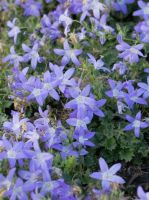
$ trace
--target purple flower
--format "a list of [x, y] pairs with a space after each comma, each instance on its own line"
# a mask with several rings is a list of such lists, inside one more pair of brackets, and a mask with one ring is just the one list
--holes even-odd
[[144, 71], [144, 72], [149, 73], [149, 68], [145, 68]]
[[29, 96], [26, 98], [29, 100], [36, 99], [37, 103], [41, 106], [43, 105], [45, 98], [46, 100], [47, 95], [47, 91], [45, 90], [43, 90], [43, 83], [39, 80], [41, 79], [37, 78], [35, 79], [34, 77], [32, 85], [28, 85], [27, 88], [27, 90], [31, 92]]
[[26, 53], [23, 57], [23, 61], [26, 62], [30, 61], [31, 59], [31, 66], [34, 70], [36, 68], [37, 64], [37, 63], [41, 63], [42, 59], [39, 55], [38, 53], [39, 47], [38, 43], [35, 43], [33, 47], [32, 48], [32, 49], [26, 45], [24, 44], [22, 44], [22, 47], [25, 53], [26, 51]]
[[117, 11], [121, 11], [124, 13], [122, 14], [127, 14], [128, 10], [127, 9], [127, 4], [130, 4], [134, 2], [134, 0], [115, 0], [117, 1], [112, 3], [112, 7]]
[[59, 84], [58, 86], [61, 92], [64, 93], [65, 93], [66, 87], [75, 86], [76, 84], [75, 79], [71, 78], [75, 71], [75, 69], [73, 68], [68, 69], [65, 73], [63, 72], [64, 68], [65, 67], [59, 67], [56, 65], [52, 65], [54, 64], [50, 63], [50, 68], [54, 73], [56, 77], [56, 80], [59, 80]]
[[125, 63], [120, 61], [120, 62], [115, 63], [113, 66], [112, 71], [118, 71], [120, 75], [124, 75], [128, 69]]
[[147, 78], [147, 84], [142, 82], [139, 82], [138, 85], [140, 87], [139, 92], [140, 90], [142, 94], [143, 92], [143, 98], [145, 98], [145, 99], [149, 97], [149, 75]]
[[55, 144], [55, 146], [54, 144], [52, 148], [56, 149], [56, 150], [60, 151], [61, 157], [64, 159], [66, 159], [67, 156], [73, 156], [78, 157], [78, 153], [75, 151], [73, 149], [72, 145], [64, 146], [61, 144]]
[[[73, 117], [72, 119], [72, 117], [66, 120], [66, 121], [70, 126], [74, 126], [76, 131], [78, 130], [78, 131], [82, 128], [84, 130], [89, 130], [87, 128], [87, 124], [89, 124], [91, 120], [90, 120], [88, 116], [85, 117], [83, 113], [82, 112], [82, 116], [78, 117], [77, 115], [77, 117]], [[81, 113], [80, 114], [81, 116]]]
[[106, 95], [110, 97], [111, 99], [113, 97], [117, 99], [121, 99], [124, 98], [124, 92], [122, 90], [124, 86], [123, 85], [120, 81], [118, 82], [115, 81], [111, 79], [109, 79], [108, 82], [111, 88], [111, 90], [107, 91], [106, 90]]
[[123, 111], [127, 110], [125, 109], [129, 107], [127, 106], [122, 102], [120, 101], [122, 100], [118, 100], [117, 103], [118, 112], [119, 114], [123, 114]]
[[65, 40], [64, 43], [64, 50], [62, 49], [54, 49], [54, 53], [58, 55], [63, 56], [61, 63], [64, 67], [66, 65], [68, 64], [70, 60], [77, 66], [81, 65], [80, 64], [80, 61], [78, 60], [76, 56], [80, 55], [82, 52], [82, 50], [80, 49], [71, 49], [69, 45], [67, 40]]
[[17, 178], [16, 182], [12, 189], [6, 194], [7, 198], [8, 196], [10, 200], [18, 200], [16, 199], [23, 200], [21, 199], [25, 200], [28, 200], [27, 192], [33, 191], [31, 190], [33, 189], [29, 187], [31, 186], [24, 183], [23, 182], [20, 178]]
[[69, 8], [70, 12], [74, 14], [78, 14], [81, 13], [83, 4], [84, 3], [80, 0], [72, 0]]
[[79, 41], [81, 41], [85, 39], [87, 31], [86, 31], [84, 27], [81, 29], [81, 32], [78, 32], [76, 35]]
[[95, 69], [97, 70], [101, 70], [105, 72], [110, 72], [110, 70], [108, 68], [104, 67], [105, 63], [103, 62], [102, 58], [101, 58], [96, 61], [95, 57], [91, 54], [90, 53], [86, 54], [88, 55], [89, 59], [88, 58], [89, 63], [93, 64]]
[[118, 45], [116, 45], [116, 49], [121, 52], [123, 52], [118, 55], [119, 58], [123, 58], [124, 60], [129, 62], [131, 64], [140, 62], [139, 61], [139, 56], [145, 57], [144, 56], [140, 50], [142, 49], [144, 45], [142, 44], [135, 45], [131, 46], [122, 40], [122, 37], [119, 35], [117, 38], [117, 39], [120, 44]]
[[149, 43], [149, 19], [144, 20], [146, 21], [140, 22], [134, 27], [134, 28], [136, 32], [140, 34], [139, 37], [140, 35], [140, 40], [145, 43]]
[[8, 10], [8, 6], [9, 6], [8, 2], [4, 1], [6, 0], [1, 0], [0, 5], [0, 11], [4, 11], [2, 10], [7, 11]]
[[137, 189], [137, 194], [139, 198], [139, 200], [149, 200], [149, 192], [146, 192], [146, 194], [141, 186], [140, 185]]
[[134, 12], [133, 15], [135, 16], [139, 16], [144, 18], [145, 19], [149, 19], [149, 3], [145, 3], [145, 2], [141, 0], [137, 2], [139, 3], [138, 4], [141, 9]]
[[[57, 180], [52, 181], [50, 180], [46, 180], [43, 185], [41, 189], [41, 190], [40, 194], [44, 197], [45, 197], [47, 193], [48, 195], [50, 192], [51, 199], [68, 200], [76, 200], [76, 199], [73, 194], [72, 188], [68, 185], [65, 183], [63, 179], [59, 179]], [[35, 200], [37, 200], [36, 198]]]
[[12, 22], [10, 21], [7, 22], [7, 26], [12, 29], [8, 32], [8, 36], [14, 38], [14, 43], [16, 44], [18, 34], [21, 32], [19, 28], [19, 27], [16, 26], [15, 23], [17, 19], [15, 17]]
[[129, 115], [126, 115], [126, 120], [130, 122], [131, 123], [127, 125], [124, 129], [124, 131], [129, 131], [133, 129], [134, 129], [134, 133], [136, 137], [139, 137], [140, 133], [140, 128], [147, 128], [149, 125], [149, 124], [145, 123], [147, 122], [142, 122], [141, 119], [141, 111], [139, 111], [136, 115], [136, 117], [134, 118]]
[[100, 158], [99, 160], [99, 164], [101, 171], [99, 172], [95, 172], [90, 175], [91, 178], [97, 179], [102, 181], [102, 188], [106, 191], [112, 190], [111, 189], [110, 183], [116, 183], [121, 184], [125, 183], [124, 178], [123, 180], [120, 176], [116, 175], [115, 174], [120, 170], [121, 166], [121, 164], [120, 163], [116, 164], [115, 164], [111, 167], [109, 168], [107, 164], [103, 158]]
[[3, 125], [3, 126], [6, 130], [10, 132], [11, 130], [14, 134], [15, 132], [15, 134], [17, 138], [20, 137], [21, 133], [21, 129], [22, 125], [23, 125], [29, 120], [26, 118], [20, 120], [20, 117], [18, 112], [12, 111], [11, 113], [13, 118], [12, 121], [13, 122], [10, 122], [6, 121]]
[[30, 165], [32, 165], [39, 169], [41, 169], [44, 177], [48, 177], [50, 176], [49, 174], [49, 170], [51, 167], [53, 160], [53, 155], [51, 153], [47, 152], [42, 152], [40, 148], [38, 143], [37, 142], [35, 146], [34, 144], [34, 149], [35, 151], [30, 150], [26, 150], [25, 153], [31, 161], [30, 160]]
[[82, 14], [80, 18], [81, 23], [83, 21], [85, 21], [83, 20], [87, 17], [85, 16], [90, 16], [90, 15], [89, 11], [91, 10], [92, 11], [95, 18], [99, 19], [100, 17], [100, 13], [105, 11], [105, 7], [106, 9], [105, 5], [97, 0], [88, 0], [84, 2], [82, 8]]
[[16, 169], [17, 168], [14, 168], [10, 169], [8, 174], [7, 177], [4, 177], [1, 173], [0, 176], [0, 189], [3, 190], [3, 189], [7, 191], [3, 194], [5, 195], [8, 190], [9, 192], [10, 187], [11, 188], [13, 181], [14, 176]]
[[90, 139], [96, 134], [92, 132], [87, 132], [87, 133], [82, 129], [78, 130], [80, 131], [76, 131], [73, 137], [73, 138], [77, 140], [77, 142], [73, 142], [73, 146], [74, 144], [75, 146], [78, 145], [89, 146], [91, 147], [96, 146], [91, 142], [88, 140]]
[[39, 141], [40, 136], [35, 127], [30, 123], [30, 127], [27, 128], [30, 129], [26, 131], [23, 135], [24, 138], [27, 139], [26, 145], [28, 143], [29, 143], [33, 144], [34, 148], [38, 143], [38, 139]]
[[109, 15], [106, 13], [105, 13], [101, 16], [100, 20], [96, 19], [97, 18], [90, 17], [91, 22], [95, 24], [95, 31], [99, 31], [99, 35], [101, 39], [102, 35], [102, 33], [104, 37], [104, 34], [109, 33], [113, 33], [114, 31], [114, 30], [111, 26], [107, 25], [107, 19]]
[[13, 64], [15, 68], [16, 67], [19, 67], [21, 61], [22, 63], [23, 61], [23, 57], [18, 55], [15, 51], [14, 47], [13, 45], [10, 49], [10, 54], [3, 59], [3, 62], [8, 62], [9, 60], [10, 64]]
[[52, 2], [52, 0], [46, 0], [46, 3], [48, 3]]
[[24, 15], [29, 16], [36, 16], [36, 17], [40, 16], [40, 11], [42, 8], [42, 4], [40, 2], [36, 2], [33, 0], [26, 0], [28, 1], [24, 4], [23, 5], [22, 7], [24, 8]]
[[50, 123], [49, 116], [49, 108], [46, 109], [48, 110], [42, 111], [41, 107], [39, 107], [38, 110], [41, 117], [42, 118], [39, 118], [34, 121], [34, 124], [38, 130], [38, 128], [41, 130], [48, 128], [49, 128], [49, 121]]
[[26, 76], [29, 68], [27, 67], [25, 68], [24, 68], [21, 72], [18, 68], [14, 70], [14, 80], [11, 86], [11, 87], [15, 93], [16, 95], [17, 96], [21, 98], [24, 98], [22, 97], [27, 96], [25, 95], [26, 93], [26, 87], [27, 87], [29, 83], [32, 78], [31, 77], [28, 81], [26, 77]]
[[105, 4], [102, 3], [97, 0], [91, 0], [90, 3], [89, 7], [90, 9], [91, 10], [92, 10], [94, 17], [98, 19], [100, 18], [100, 13], [101, 11], [104, 12], [106, 7], [105, 8]]
[[57, 86], [59, 82], [60, 81], [54, 80], [53, 81], [52, 76], [50, 72], [48, 71], [47, 70], [44, 74], [43, 89], [43, 90], [47, 95], [48, 97], [48, 95], [52, 97], [53, 98], [58, 101], [60, 97], [59, 96], [55, 89], [56, 86], [57, 88]]
[[139, 96], [141, 96], [143, 92], [143, 91], [139, 89], [134, 89], [134, 88], [131, 82], [129, 82], [126, 86], [125, 88], [128, 90], [128, 93], [124, 93], [124, 99], [128, 106], [132, 109], [133, 109], [134, 103], [137, 103], [143, 105], [147, 105], [147, 104], [146, 100]]
[[63, 24], [64, 28], [65, 28], [64, 31], [65, 36], [67, 36], [67, 35], [70, 30], [70, 25], [72, 24], [73, 20], [69, 17], [68, 13], [68, 9], [66, 9], [64, 13], [60, 15], [59, 20], [59, 22]]
[[17, 159], [21, 164], [21, 159], [27, 158], [26, 157], [26, 156], [23, 151], [24, 145], [24, 143], [22, 142], [11, 142], [5, 139], [4, 138], [2, 142], [3, 142], [4, 151], [0, 153], [0, 160], [7, 159], [8, 159], [9, 163], [11, 168], [15, 167], [16, 161]]
[[30, 164], [29, 167], [29, 171], [25, 170], [19, 170], [18, 173], [20, 177], [26, 181], [26, 183], [25, 181], [26, 185], [28, 185], [33, 189], [31, 190], [37, 189], [37, 188], [42, 186], [42, 173], [41, 169], [39, 169], [34, 166]]
[[[99, 108], [105, 104], [106, 100], [104, 99], [102, 99], [98, 101], [95, 100], [93, 96], [91, 96], [90, 91], [90, 85], [88, 85], [81, 91], [76, 91], [76, 92], [72, 89], [73, 90], [71, 94], [74, 99], [68, 102], [65, 106], [65, 108], [72, 109], [74, 109], [77, 115], [78, 120], [74, 118], [73, 120], [71, 119], [67, 120], [70, 122], [68, 123], [74, 123], [74, 126], [79, 126], [82, 120], [88, 124], [91, 120], [93, 116], [93, 114], [98, 115], [96, 116], [104, 117], [104, 114]], [[86, 127], [84, 122], [83, 124], [84, 128]], [[86, 117], [84, 120], [83, 117], [86, 116]], [[90, 93], [90, 97], [89, 95]]]
[[52, 24], [51, 21], [50, 17], [46, 15], [44, 15], [41, 19], [41, 24], [42, 28], [41, 29], [41, 33], [48, 37], [50, 37], [51, 41], [52, 40], [59, 38], [61, 35], [60, 31], [58, 30], [59, 24], [57, 21]]

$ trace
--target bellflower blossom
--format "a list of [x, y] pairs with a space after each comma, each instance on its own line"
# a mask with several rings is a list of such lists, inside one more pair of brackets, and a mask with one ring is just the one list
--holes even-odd
[[82, 7], [84, 2], [81, 1], [83, 0], [72, 0], [69, 8], [70, 12], [74, 14], [78, 14], [82, 12]]
[[24, 138], [28, 140], [27, 141], [26, 143], [30, 143], [34, 145], [32, 146], [35, 147], [38, 143], [40, 136], [33, 124], [29, 123], [28, 126], [29, 126], [27, 131], [25, 131], [25, 133], [23, 135]]
[[7, 193], [6, 192], [6, 197], [9, 197], [9, 199], [14, 200], [18, 199], [20, 200], [24, 199], [22, 200], [28, 200], [28, 198], [27, 193], [33, 190], [32, 189], [30, 186], [30, 185], [25, 184], [22, 180], [23, 179], [17, 178], [16, 182], [12, 189]]
[[11, 29], [8, 33], [8, 36], [14, 38], [14, 43], [16, 44], [18, 34], [21, 32], [18, 26], [15, 25], [15, 23], [17, 19], [15, 17], [12, 22], [10, 21], [7, 22], [7, 26]]
[[104, 12], [106, 7], [105, 4], [102, 3], [97, 0], [91, 0], [90, 3], [90, 8], [93, 12], [94, 17], [98, 19], [100, 18], [100, 12]]
[[124, 60], [129, 62], [131, 64], [140, 62], [139, 61], [139, 56], [140, 56], [144, 57], [143, 53], [139, 50], [143, 50], [142, 49], [144, 45], [142, 44], [135, 45], [131, 46], [127, 43], [123, 41], [121, 36], [119, 35], [117, 38], [117, 39], [119, 43], [119, 45], [116, 45], [116, 49], [121, 52], [123, 53], [119, 53], [118, 57], [121, 58], [125, 59]]
[[144, 21], [138, 23], [134, 28], [137, 33], [139, 33], [140, 39], [141, 41], [145, 43], [149, 43], [149, 18]]
[[124, 179], [117, 175], [116, 174], [120, 169], [121, 168], [121, 164], [120, 163], [116, 164], [115, 164], [111, 167], [109, 168], [106, 162], [103, 158], [100, 158], [99, 160], [99, 164], [101, 171], [99, 172], [95, 172], [90, 175], [90, 177], [95, 179], [103, 181], [102, 182], [102, 188], [106, 191], [112, 190], [111, 189], [110, 183], [114, 183], [123, 184], [125, 183]]
[[0, 160], [7, 159], [8, 159], [9, 163], [11, 168], [15, 167], [16, 163], [17, 159], [20, 164], [22, 163], [21, 160], [22, 159], [26, 158], [26, 156], [24, 152], [23, 153], [24, 143], [22, 141], [18, 142], [10, 142], [9, 140], [3, 139], [2, 143], [3, 142], [4, 151], [0, 152]]
[[103, 62], [102, 58], [97, 60], [97, 62], [94, 56], [89, 53], [87, 54], [89, 58], [89, 60], [88, 58], [89, 63], [93, 64], [95, 69], [97, 70], [101, 70], [105, 72], [110, 72], [110, 70], [108, 68], [104, 67], [105, 63]]
[[[47, 178], [43, 185], [41, 189], [40, 193], [44, 198], [47, 194], [51, 193], [50, 194], [52, 200], [56, 199], [67, 200], [78, 200], [74, 197], [73, 192], [71, 187], [65, 183], [63, 179], [53, 180], [52, 181], [48, 179], [47, 181]], [[36, 198], [35, 200], [37, 200]]]
[[129, 92], [124, 94], [124, 99], [127, 104], [131, 110], [132, 109], [133, 109], [135, 103], [143, 105], [147, 105], [147, 103], [145, 99], [140, 96], [143, 94], [143, 91], [139, 89], [134, 89], [134, 88], [131, 82], [128, 82], [128, 83], [125, 87], [128, 91]]
[[55, 91], [55, 87], [57, 87], [59, 82], [58, 80], [53, 80], [52, 77], [51, 73], [48, 71], [47, 70], [44, 74], [43, 87], [43, 91], [45, 91], [45, 93], [53, 98], [58, 101], [60, 97], [59, 96], [56, 90]]
[[124, 129], [124, 131], [129, 131], [133, 129], [134, 129], [134, 133], [136, 137], [139, 137], [140, 133], [140, 129], [143, 128], [147, 128], [149, 125], [148, 123], [144, 122], [141, 121], [141, 111], [140, 111], [136, 114], [135, 118], [131, 117], [130, 115], [126, 115], [126, 120], [130, 122], [131, 123], [127, 125]]
[[68, 9], [66, 9], [63, 15], [62, 13], [59, 18], [59, 22], [63, 24], [64, 28], [65, 28], [64, 31], [65, 36], [67, 36], [67, 35], [70, 30], [70, 25], [72, 24], [73, 20], [69, 17], [68, 13]]
[[49, 168], [51, 167], [53, 160], [53, 155], [51, 153], [47, 152], [45, 152], [41, 151], [41, 150], [38, 143], [35, 145], [34, 146], [34, 151], [30, 150], [25, 150], [25, 155], [26, 153], [27, 157], [31, 159], [30, 164], [42, 170], [43, 174], [44, 177], [49, 176]]
[[41, 30], [40, 30], [42, 34], [43, 34], [48, 37], [52, 40], [54, 40], [60, 37], [61, 35], [60, 31], [58, 30], [59, 26], [59, 22], [55, 21], [52, 25], [51, 20], [49, 16], [44, 14], [42, 18], [41, 19], [41, 23], [40, 21], [41, 25]]
[[5, 178], [1, 173], [0, 176], [0, 190], [4, 189], [5, 190], [7, 191], [3, 194], [5, 195], [10, 189], [13, 183], [14, 173], [15, 175], [16, 168], [11, 168], [13, 169], [10, 169], [7, 176]]
[[84, 1], [82, 7], [82, 13], [80, 18], [80, 22], [85, 21], [83, 20], [87, 17], [85, 16], [90, 16], [90, 11], [89, 13], [90, 9], [93, 13], [93, 16], [98, 19], [100, 18], [100, 13], [105, 11], [106, 6], [104, 5], [106, 4], [101, 3], [97, 0], [86, 0], [88, 1]]
[[47, 95], [47, 91], [45, 90], [43, 90], [43, 83], [39, 80], [41, 79], [37, 78], [35, 79], [34, 77], [33, 82], [32, 84], [27, 86], [27, 89], [30, 93], [28, 97], [27, 98], [28, 100], [32, 100], [36, 99], [37, 103], [41, 106], [43, 105], [45, 98], [46, 100]]
[[138, 85], [140, 87], [139, 91], [140, 89], [141, 93], [143, 93], [143, 98], [145, 98], [145, 99], [149, 97], [149, 75], [147, 78], [147, 84], [142, 82], [139, 82]]
[[51, 64], [53, 63], [48, 64], [50, 65], [50, 68], [54, 73], [56, 77], [56, 81], [57, 80], [59, 81], [59, 85], [58, 86], [61, 92], [64, 93], [65, 93], [66, 88], [71, 86], [75, 86], [76, 84], [75, 79], [73, 78], [71, 78], [75, 71], [75, 69], [73, 68], [68, 69], [65, 73], [63, 72], [64, 68], [65, 67], [59, 67], [56, 65]]
[[20, 137], [21, 132], [22, 131], [21, 128], [28, 120], [29, 119], [25, 118], [20, 120], [20, 117], [18, 112], [12, 111], [12, 113], [11, 113], [13, 118], [12, 121], [13, 122], [7, 122], [9, 121], [4, 122], [3, 126], [5, 129], [6, 130], [10, 132], [11, 131], [14, 133], [17, 138]]
[[8, 11], [8, 6], [9, 6], [8, 2], [4, 1], [6, 0], [1, 0], [0, 5], [0, 11]]
[[82, 129], [80, 129], [80, 130], [75, 132], [73, 138], [76, 139], [76, 142], [73, 142], [73, 145], [78, 146], [76, 145], [80, 146], [79, 145], [92, 147], [95, 146], [91, 141], [88, 140], [90, 139], [96, 134], [92, 132], [86, 132]]
[[29, 167], [29, 171], [25, 170], [19, 170], [18, 173], [21, 178], [26, 181], [26, 183], [25, 181], [26, 185], [31, 185], [29, 186], [33, 189], [36, 189], [42, 186], [42, 173], [41, 169], [37, 168], [33, 165], [30, 164]]
[[39, 55], [38, 53], [39, 47], [38, 43], [35, 43], [33, 47], [32, 48], [32, 49], [25, 44], [22, 44], [22, 47], [25, 53], [26, 51], [26, 53], [23, 57], [23, 61], [26, 62], [31, 61], [31, 66], [34, 70], [36, 68], [37, 64], [37, 63], [41, 63], [42, 59]]
[[80, 62], [77, 58], [77, 56], [78, 56], [82, 53], [82, 49], [71, 49], [68, 43], [67, 38], [64, 42], [63, 47], [64, 45], [64, 49], [54, 49], [54, 53], [58, 55], [63, 56], [61, 63], [63, 66], [64, 66], [68, 64], [70, 60], [77, 66], [81, 65], [80, 64]]
[[135, 1], [133, 0], [117, 0], [112, 3], [112, 7], [117, 11], [122, 11], [123, 14], [127, 14], [128, 10], [127, 9], [127, 4], [131, 4]]
[[137, 194], [139, 198], [139, 200], [149, 200], [149, 192], [144, 192], [143, 188], [140, 186], [137, 188]]
[[40, 106], [38, 109], [38, 111], [41, 117], [35, 120], [34, 123], [35, 127], [38, 129], [43, 130], [47, 128], [49, 128], [49, 121], [50, 123], [49, 114], [49, 109], [47, 106], [47, 110], [43, 111], [42, 110]]
[[99, 31], [99, 35], [101, 35], [103, 32], [103, 34], [108, 33], [114, 33], [114, 30], [111, 26], [107, 25], [107, 18], [110, 16], [106, 13], [105, 13], [101, 16], [100, 20], [96, 19], [97, 18], [90, 17], [91, 23], [92, 21], [95, 25], [95, 30]]
[[8, 62], [9, 60], [10, 64], [14, 65], [14, 67], [19, 67], [21, 61], [22, 63], [23, 61], [23, 57], [18, 55], [15, 51], [14, 47], [13, 45], [10, 49], [10, 54], [3, 59], [3, 62]]
[[125, 63], [120, 61], [120, 62], [115, 63], [113, 66], [112, 71], [118, 71], [119, 73], [119, 75], [124, 75], [128, 69]]
[[71, 117], [66, 120], [66, 121], [70, 126], [74, 126], [75, 127], [75, 131], [79, 131], [80, 129], [87, 130], [85, 131], [89, 130], [87, 128], [87, 124], [89, 124], [91, 120], [86, 116], [85, 118], [84, 114], [78, 113], [82, 116], [77, 117], [79, 116], [73, 117]]
[[71, 145], [65, 146], [61, 144], [55, 144], [54, 146], [53, 144], [53, 149], [55, 149], [59, 151], [60, 151], [61, 156], [64, 160], [65, 159], [69, 156], [73, 156], [78, 157], [78, 155], [77, 151], [75, 151], [73, 150], [73, 146]]
[[111, 88], [111, 90], [106, 91], [106, 95], [110, 97], [111, 99], [113, 97], [117, 99], [123, 99], [124, 97], [124, 92], [122, 90], [124, 86], [122, 82], [118, 81], [120, 82], [115, 81], [111, 79], [109, 79], [108, 82]]
[[24, 3], [22, 7], [24, 8], [24, 15], [27, 16], [33, 16], [37, 17], [40, 16], [40, 11], [42, 8], [42, 4], [39, 2], [33, 1], [35, 0], [27, 0], [27, 1], [25, 4]]
[[31, 82], [35, 82], [33, 81], [33, 77], [30, 77], [27, 81], [27, 73], [29, 69], [27, 66], [26, 68], [24, 68], [21, 72], [17, 67], [17, 69], [14, 74], [14, 80], [11, 85], [11, 89], [13, 89], [13, 90], [16, 95], [17, 96], [21, 98], [24, 98], [22, 97], [26, 96], [26, 88]]
[[139, 16], [144, 18], [145, 19], [149, 19], [149, 3], [147, 3], [141, 0], [139, 0], [138, 3], [138, 4], [141, 9], [134, 12], [133, 15], [135, 16]]

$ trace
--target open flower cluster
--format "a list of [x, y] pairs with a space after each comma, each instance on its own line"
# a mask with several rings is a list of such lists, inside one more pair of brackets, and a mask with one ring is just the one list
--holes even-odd
[[[102, 134], [102, 127], [107, 118], [114, 120], [114, 116], [119, 117], [117, 129], [121, 128], [121, 134], [112, 136], [117, 138], [117, 143], [128, 134], [134, 139], [136, 144], [142, 139], [149, 125], [148, 115], [142, 108], [148, 108], [149, 90], [149, 69], [145, 65], [140, 71], [145, 69], [145, 78], [135, 77], [132, 71], [134, 67], [139, 69], [141, 61], [147, 57], [146, 46], [149, 42], [149, 4], [141, 0], [138, 1], [138, 10], [131, 12], [132, 17], [139, 17], [141, 21], [134, 26], [133, 33], [129, 40], [121, 27], [110, 24], [111, 12], [119, 13], [123, 16], [129, 15], [129, 6], [136, 4], [134, 0], [109, 1], [91, 0], [24, 0], [15, 0], [13, 3], [1, 0], [0, 9], [4, 13], [12, 12], [13, 8], [17, 12], [11, 14], [5, 24], [9, 45], [9, 53], [3, 57], [2, 61], [9, 69], [8, 87], [11, 93], [9, 97], [13, 103], [9, 119], [3, 123], [2, 132], [0, 139], [0, 197], [12, 200], [39, 200], [43, 199], [62, 200], [93, 200], [112, 195], [116, 184], [117, 190], [127, 181], [127, 177], [122, 178], [119, 172], [123, 165], [118, 163], [108, 167], [107, 162], [119, 160], [123, 161], [123, 158], [107, 159], [106, 156], [113, 147], [110, 142], [109, 152], [102, 153], [102, 147], [103, 141], [98, 140]], [[139, 200], [149, 200], [149, 196], [140, 185], [137, 190]], [[105, 53], [95, 46], [99, 44], [102, 50], [111, 40], [115, 40], [114, 51], [107, 48]], [[85, 166], [86, 158], [90, 158], [91, 165]], [[97, 171], [97, 161], [99, 157], [100, 171]], [[106, 51], [113, 54], [106, 59]], [[105, 141], [111, 138], [110, 134], [103, 139]], [[88, 185], [82, 183], [89, 179]], [[114, 111], [113, 117], [109, 111]], [[91, 160], [93, 151], [95, 157]], [[100, 145], [101, 151], [96, 146]], [[97, 186], [94, 179], [98, 180]], [[83, 169], [87, 175], [83, 175]], [[109, 102], [114, 103], [111, 107]], [[75, 169], [79, 171], [77, 175]], [[87, 191], [83, 185], [87, 186]], [[97, 133], [98, 128], [101, 132]]]

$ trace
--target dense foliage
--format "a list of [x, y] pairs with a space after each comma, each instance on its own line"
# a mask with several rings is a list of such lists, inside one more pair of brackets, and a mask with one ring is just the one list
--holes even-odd
[[149, 68], [148, 64], [149, 56], [149, 5], [148, 1], [122, 0], [16, 0], [0, 0], [0, 23], [1, 27], [0, 46], [0, 127], [0, 199], [21, 200], [31, 199], [74, 200], [94, 200], [98, 199], [121, 200], [126, 198], [145, 200], [149, 199], [148, 187], [149, 179], [148, 161], [149, 151], [149, 136], [148, 132], [149, 124], [148, 104], [149, 94]]

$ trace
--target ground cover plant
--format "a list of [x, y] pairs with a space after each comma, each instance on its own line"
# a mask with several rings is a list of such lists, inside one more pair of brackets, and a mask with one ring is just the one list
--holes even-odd
[[110, 200], [125, 200], [132, 199], [149, 200], [149, 195], [149, 139], [149, 115], [148, 111], [149, 103], [149, 2], [140, 0], [19, 0], [0, 0], [0, 7], [0, 127], [0, 199], [21, 200]]

